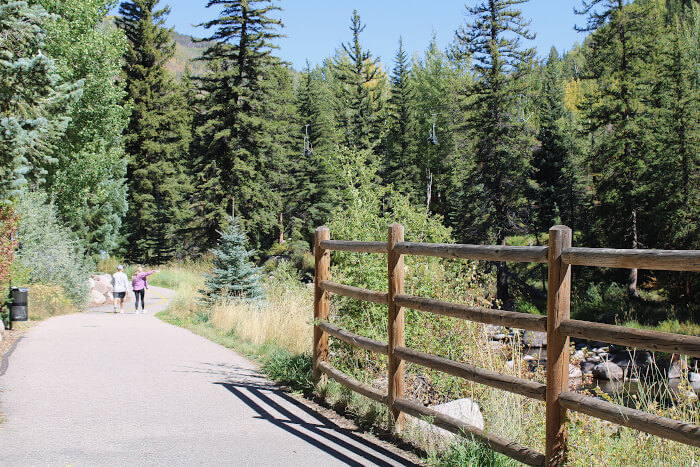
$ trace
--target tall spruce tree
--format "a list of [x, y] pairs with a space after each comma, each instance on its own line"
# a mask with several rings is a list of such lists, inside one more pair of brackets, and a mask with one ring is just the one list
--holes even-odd
[[193, 207], [196, 213], [193, 228], [200, 243], [211, 246], [217, 239], [217, 229], [226, 224], [226, 215], [232, 209], [244, 219], [254, 245], [270, 244], [278, 227], [278, 205], [267, 176], [271, 164], [267, 157], [270, 150], [270, 135], [276, 133], [272, 127], [277, 123], [266, 114], [264, 103], [270, 96], [264, 83], [266, 70], [280, 61], [271, 55], [275, 39], [281, 37], [275, 30], [283, 24], [269, 15], [278, 8], [269, 0], [241, 0], [235, 1], [209, 0], [207, 7], [221, 7], [218, 18], [200, 25], [215, 31], [205, 40], [214, 42], [204, 53], [202, 58], [207, 64], [207, 73], [199, 79], [202, 114], [198, 116], [193, 169], [197, 180], [198, 189], [193, 199]]
[[35, 186], [44, 183], [49, 168], [58, 161], [54, 156], [57, 142], [63, 137], [70, 121], [67, 106], [82, 95], [81, 80], [74, 84], [63, 83], [54, 60], [45, 53], [46, 24], [52, 17], [41, 5], [30, 5], [23, 1], [12, 1], [0, 5], [0, 200], [17, 196], [30, 183]]
[[204, 275], [204, 283], [205, 289], [200, 291], [205, 297], [205, 303], [212, 305], [221, 299], [236, 298], [251, 301], [264, 298], [264, 293], [260, 283], [261, 275], [261, 268], [255, 266], [250, 259], [256, 252], [247, 249], [248, 239], [238, 218], [229, 216], [226, 220], [228, 224], [226, 230], [220, 232], [220, 238], [215, 248], [210, 251], [214, 255], [212, 272]]
[[165, 18], [170, 11], [168, 7], [156, 10], [159, 0], [131, 0], [120, 5], [121, 17], [117, 18], [117, 25], [124, 30], [129, 43], [124, 70], [126, 78], [128, 97], [133, 101], [133, 110], [124, 139], [128, 161], [129, 212], [126, 218], [124, 244], [128, 259], [150, 262], [162, 262], [171, 258], [179, 245], [177, 232], [189, 216], [185, 204], [188, 184], [183, 165], [190, 141], [190, 117], [183, 93], [165, 67], [167, 61], [173, 56], [175, 46], [170, 36], [172, 30], [164, 27]]
[[535, 214], [535, 228], [537, 233], [546, 232], [551, 226], [562, 222], [562, 219], [571, 219], [571, 214], [564, 212], [569, 209], [568, 198], [569, 194], [568, 185], [565, 175], [569, 156], [568, 151], [570, 147], [566, 143], [563, 127], [565, 115], [562, 63], [556, 50], [553, 46], [542, 72], [542, 81], [538, 104], [539, 122], [538, 138], [541, 145], [534, 153], [532, 163], [534, 171], [533, 177], [537, 185], [535, 198], [537, 202], [537, 208]]
[[419, 167], [414, 163], [409, 152], [411, 144], [411, 129], [415, 92], [411, 74], [410, 62], [403, 46], [403, 41], [400, 37], [398, 49], [394, 58], [394, 65], [391, 77], [391, 89], [388, 104], [388, 131], [386, 135], [384, 171], [383, 178], [385, 182], [393, 184], [396, 189], [403, 193], [415, 195], [420, 184], [421, 176]]
[[[472, 58], [476, 79], [471, 90], [476, 95], [475, 110], [467, 117], [466, 128], [473, 136], [475, 149], [471, 169], [464, 184], [460, 209], [452, 214], [452, 221], [463, 233], [463, 239], [505, 244], [506, 236], [524, 231], [528, 207], [525, 196], [530, 176], [530, 151], [533, 141], [517, 113], [517, 97], [525, 92], [524, 80], [534, 53], [534, 48], [521, 48], [520, 39], [534, 39], [517, 6], [526, 0], [492, 0], [467, 9], [471, 20], [456, 33], [456, 43], [461, 53]], [[507, 265], [497, 262], [497, 297], [505, 307], [509, 301]]]
[[[655, 201], [652, 211], [657, 221], [653, 246], [657, 248], [676, 249], [700, 249], [700, 228], [697, 221], [700, 217], [700, 4], [678, 9], [670, 19], [669, 27], [663, 41], [664, 49], [662, 69], [653, 94], [659, 101], [659, 124], [653, 127], [658, 139], [658, 156], [654, 158], [652, 168], [655, 175]], [[687, 313], [700, 302], [700, 278], [692, 273], [659, 273], [658, 277], [664, 289], [668, 290], [675, 304], [681, 305], [676, 308], [679, 318], [696, 318]]]
[[323, 71], [319, 68], [312, 70], [307, 62], [307, 68], [303, 71], [297, 91], [296, 101], [300, 124], [297, 132], [300, 144], [305, 141], [301, 138], [306, 138], [306, 146], [297, 145], [300, 163], [296, 173], [295, 198], [297, 205], [294, 215], [302, 221], [303, 225], [302, 235], [310, 241], [313, 230], [318, 226], [325, 224], [336, 206], [339, 196], [335, 175], [333, 151], [334, 151], [334, 134], [332, 114], [329, 104], [332, 98], [329, 87], [323, 79]]
[[384, 102], [386, 98], [384, 91], [386, 76], [382, 71], [379, 62], [373, 58], [371, 52], [363, 48], [360, 42], [360, 35], [364, 30], [366, 25], [362, 23], [358, 12], [354, 9], [351, 21], [352, 40], [348, 43], [342, 43], [342, 53], [336, 55], [334, 62], [336, 75], [339, 85], [336, 89], [336, 121], [340, 128], [341, 143], [349, 147], [360, 149], [374, 149], [379, 143], [384, 133], [384, 123], [382, 118], [384, 111]]
[[[583, 2], [577, 13], [588, 16], [587, 25], [576, 29], [583, 31], [592, 31], [592, 40], [587, 52], [589, 77], [597, 81], [593, 91], [588, 94], [584, 106], [588, 123], [588, 131], [596, 135], [597, 142], [590, 156], [590, 170], [594, 173], [593, 186], [597, 203], [595, 211], [598, 231], [605, 246], [637, 249], [647, 242], [646, 233], [653, 224], [648, 207], [651, 171], [650, 166], [652, 135], [647, 129], [653, 127], [652, 113], [649, 108], [651, 85], [659, 55], [658, 45], [661, 35], [661, 16], [658, 5], [653, 2], [628, 4], [622, 0], [593, 0]], [[626, 286], [631, 297], [638, 296], [637, 288], [638, 274], [637, 269], [630, 269]]]

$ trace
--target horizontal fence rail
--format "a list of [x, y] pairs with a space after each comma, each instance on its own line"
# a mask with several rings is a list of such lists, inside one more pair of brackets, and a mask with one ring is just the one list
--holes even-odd
[[[436, 426], [485, 444], [496, 451], [529, 465], [561, 466], [565, 464], [567, 446], [566, 411], [571, 410], [685, 444], [700, 447], [700, 426], [658, 416], [569, 391], [569, 338], [574, 337], [700, 358], [700, 337], [646, 330], [570, 319], [571, 265], [685, 271], [700, 271], [700, 250], [626, 250], [571, 247], [571, 230], [564, 226], [556, 226], [549, 230], [548, 246], [513, 247], [508, 246], [434, 244], [403, 241], [403, 227], [394, 223], [389, 229], [388, 242], [362, 242], [331, 240], [325, 227], [317, 228], [314, 251], [316, 262], [314, 305], [314, 381], [318, 384], [323, 373], [351, 390], [390, 407], [394, 429], [401, 431], [404, 414], [426, 419]], [[404, 294], [404, 255], [413, 255], [476, 260], [548, 263], [548, 315], [540, 316], [464, 305]], [[407, 348], [404, 342], [404, 308], [483, 323], [547, 333], [547, 384], [503, 374]], [[404, 398], [404, 362], [416, 364], [468, 380], [545, 402], [546, 414], [546, 450], [543, 454]], [[359, 300], [386, 305], [388, 309], [388, 343], [382, 342], [352, 333], [328, 323], [330, 293]], [[350, 252], [387, 254], [388, 293], [330, 282], [330, 250]], [[348, 376], [328, 363], [328, 336], [363, 349], [388, 356], [388, 390], [384, 392]]]
[[349, 389], [375, 401], [386, 404], [387, 402], [387, 394], [373, 387], [363, 383], [343, 373], [326, 362], [319, 362], [318, 366], [322, 372], [336, 381]]
[[561, 404], [569, 409], [654, 435], [700, 448], [700, 426], [688, 423], [681, 422], [642, 411], [615, 404], [595, 398], [571, 392], [565, 392], [560, 395]]
[[681, 354], [700, 358], [700, 337], [683, 335], [657, 331], [638, 329], [621, 326], [569, 319], [561, 322], [560, 331], [568, 336], [632, 347], [664, 352]]
[[562, 250], [562, 259], [566, 264], [584, 266], [591, 266], [615, 268], [667, 270], [676, 271], [687, 271], [696, 272], [700, 271], [700, 251], [694, 250], [660, 250], [584, 248], [580, 247], [573, 247]]
[[326, 322], [322, 322], [317, 325], [330, 335], [342, 341], [360, 348], [384, 355], [388, 355], [388, 344], [349, 332], [343, 329]]
[[525, 396], [541, 401], [545, 401], [546, 386], [543, 384], [487, 370], [441, 357], [401, 347], [397, 347], [394, 351], [398, 357], [406, 361], [430, 368], [471, 381]]
[[387, 244], [384, 242], [367, 242], [351, 241], [329, 240], [321, 241], [321, 247], [328, 250], [362, 253], [372, 253], [387, 254]]
[[376, 291], [345, 285], [325, 280], [320, 282], [320, 288], [326, 291], [336, 294], [359, 300], [377, 303], [386, 305], [388, 302], [388, 293]]
[[547, 326], [547, 317], [506, 311], [455, 304], [438, 300], [406, 295], [399, 295], [395, 297], [395, 302], [399, 305], [408, 308], [456, 318], [489, 324], [543, 332], [546, 332]]
[[441, 244], [410, 242], [401, 242], [396, 244], [396, 250], [398, 254], [452, 258], [494, 261], [528, 262], [545, 263], [548, 261], [547, 256], [547, 247], [473, 245], [461, 244]]

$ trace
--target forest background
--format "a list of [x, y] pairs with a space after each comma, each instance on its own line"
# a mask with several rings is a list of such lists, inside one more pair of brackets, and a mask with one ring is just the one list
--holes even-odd
[[[170, 9], [153, 0], [124, 2], [116, 19], [107, 15], [117, 2], [105, 0], [4, 2], [0, 7], [0, 158], [0, 194], [2, 198], [2, 282], [60, 285], [73, 303], [85, 302], [84, 277], [105, 254], [147, 264], [201, 256], [216, 244], [231, 212], [240, 218], [259, 264], [290, 260], [304, 281], [311, 277], [310, 244], [314, 227], [347, 218], [388, 224], [404, 211], [445, 229], [434, 238], [463, 243], [541, 244], [549, 227], [560, 222], [573, 228], [575, 245], [623, 248], [697, 249], [700, 242], [697, 221], [700, 204], [700, 9], [698, 2], [681, 0], [591, 1], [577, 5], [585, 40], [563, 55], [553, 49], [543, 61], [522, 43], [533, 35], [513, 0], [470, 6], [450, 45], [443, 51], [433, 38], [422, 53], [409, 58], [399, 37], [392, 63], [380, 63], [361, 41], [364, 25], [358, 12], [351, 14], [347, 39], [319, 65], [296, 71], [274, 54], [284, 18], [283, 3], [264, 1], [209, 1], [218, 12], [202, 25], [203, 40], [186, 39], [163, 26]], [[579, 271], [573, 278], [578, 316], [607, 322], [636, 321], [649, 325], [671, 320], [698, 322], [700, 290], [697, 275], [648, 271]], [[534, 267], [511, 268], [499, 263], [478, 266], [490, 299], [502, 308], [543, 312], [544, 271]], [[358, 221], [356, 229], [341, 231], [350, 239], [367, 240], [376, 233]], [[432, 240], [417, 221], [414, 239]]]

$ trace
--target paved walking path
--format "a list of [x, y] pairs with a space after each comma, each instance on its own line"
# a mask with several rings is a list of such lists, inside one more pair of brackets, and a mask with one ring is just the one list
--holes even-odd
[[257, 373], [253, 364], [233, 352], [183, 329], [163, 323], [152, 315], [166, 306], [173, 292], [152, 286], [147, 293], [147, 314], [112, 314], [109, 306], [90, 312], [56, 317], [41, 323], [20, 340], [9, 358], [6, 372], [0, 376], [0, 410], [5, 416], [0, 425], [0, 466], [119, 466], [282, 465], [286, 466], [343, 465], [410, 465], [408, 461], [388, 450], [337, 426], [277, 389]]

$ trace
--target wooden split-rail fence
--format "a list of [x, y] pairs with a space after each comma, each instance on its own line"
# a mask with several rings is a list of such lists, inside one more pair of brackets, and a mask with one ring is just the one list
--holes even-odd
[[[356, 392], [388, 406], [393, 416], [394, 429], [400, 432], [405, 414], [426, 419], [438, 427], [483, 443], [492, 449], [528, 465], [558, 466], [565, 463], [567, 446], [566, 411], [571, 410], [695, 447], [700, 447], [700, 426], [659, 416], [569, 391], [569, 338], [574, 337], [664, 352], [700, 357], [700, 337], [637, 329], [570, 319], [571, 266], [584, 266], [684, 271], [700, 271], [700, 251], [613, 249], [572, 247], [572, 230], [565, 226], [554, 226], [549, 231], [548, 246], [495, 246], [404, 242], [404, 226], [393, 223], [388, 229], [388, 242], [371, 242], [331, 240], [329, 229], [320, 226], [315, 233], [315, 275], [313, 361], [314, 382], [318, 383], [324, 374]], [[404, 294], [404, 255], [414, 255], [477, 260], [548, 263], [548, 312], [546, 317], [500, 310], [454, 304], [438, 300]], [[543, 332], [547, 334], [546, 384], [489, 371], [464, 363], [406, 348], [404, 334], [404, 308], [428, 312], [483, 323]], [[546, 402], [546, 446], [544, 454], [406, 399], [404, 388], [404, 362], [410, 362], [482, 384]], [[328, 322], [331, 293], [388, 306], [388, 339], [386, 343], [348, 332]], [[388, 292], [363, 289], [329, 281], [331, 250], [350, 252], [386, 254], [388, 258]], [[370, 351], [388, 356], [388, 388], [385, 392], [356, 380], [330, 365], [328, 357], [328, 336]]]

